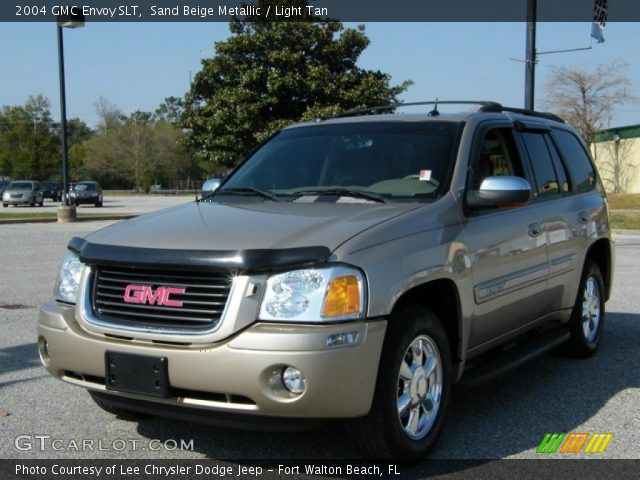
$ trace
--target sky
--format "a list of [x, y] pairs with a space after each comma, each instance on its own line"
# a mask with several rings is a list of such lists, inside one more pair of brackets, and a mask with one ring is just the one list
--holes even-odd
[[[136, 110], [153, 111], [168, 96], [182, 97], [189, 88], [190, 77], [200, 70], [202, 58], [214, 55], [214, 42], [226, 39], [229, 34], [227, 23], [87, 23], [83, 29], [64, 29], [67, 106], [67, 118], [78, 117], [94, 127], [98, 121], [94, 103], [102, 96], [127, 114]], [[359, 59], [362, 68], [380, 70], [391, 75], [394, 85], [410, 78], [415, 83], [400, 98], [406, 102], [436, 99], [463, 100], [493, 100], [509, 106], [522, 107], [524, 102], [524, 67], [526, 23], [365, 23], [366, 31], [371, 43]], [[0, 106], [23, 104], [30, 95], [42, 94], [50, 100], [54, 119], [59, 120], [59, 84], [55, 25], [47, 23], [0, 23]], [[605, 44], [592, 44], [591, 50], [540, 56], [536, 71], [536, 108], [542, 110], [546, 84], [553, 66], [590, 69], [601, 63], [620, 61], [629, 64], [625, 74], [633, 83], [633, 93], [640, 97], [640, 57], [637, 53], [640, 37], [640, 23], [609, 23], [605, 31]], [[591, 44], [589, 23], [537, 23], [537, 47], [539, 52], [587, 47]], [[620, 106], [608, 127], [640, 124], [640, 103]]]

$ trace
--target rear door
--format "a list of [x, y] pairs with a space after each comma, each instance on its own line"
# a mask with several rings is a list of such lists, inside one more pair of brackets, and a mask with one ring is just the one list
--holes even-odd
[[567, 289], [578, 261], [576, 253], [581, 241], [575, 233], [577, 219], [570, 205], [571, 187], [566, 170], [549, 136], [550, 130], [547, 126], [536, 122], [519, 122], [519, 136], [527, 153], [534, 179], [533, 194], [541, 208], [541, 227], [547, 243], [549, 261], [548, 300], [549, 314], [565, 307], [565, 299], [567, 295]]
[[570, 239], [568, 248], [563, 252], [550, 246], [550, 260], [556, 259], [556, 264], [560, 266], [560, 261], [570, 255], [574, 258], [571, 271], [558, 272], [552, 286], [562, 292], [560, 307], [569, 309], [573, 306], [588, 247], [603, 234], [608, 231], [607, 214], [603, 198], [604, 191], [584, 142], [571, 131], [559, 128], [553, 128], [548, 137], [551, 152], [567, 171], [570, 187], [562, 206]]

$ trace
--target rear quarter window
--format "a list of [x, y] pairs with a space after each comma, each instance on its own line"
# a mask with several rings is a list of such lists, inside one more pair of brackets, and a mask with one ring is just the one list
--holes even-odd
[[552, 137], [562, 157], [564, 164], [568, 170], [576, 193], [586, 192], [592, 190], [596, 184], [596, 175], [595, 170], [589, 157], [583, 146], [576, 136], [570, 132], [563, 130], [558, 130], [554, 129], [552, 132]]

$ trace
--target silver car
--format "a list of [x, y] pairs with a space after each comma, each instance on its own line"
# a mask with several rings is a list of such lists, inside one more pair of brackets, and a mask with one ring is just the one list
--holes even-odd
[[29, 205], [33, 207], [37, 204], [42, 207], [44, 202], [43, 195], [43, 188], [41, 183], [37, 181], [13, 181], [7, 186], [2, 195], [2, 201], [3, 207], [7, 207], [10, 205]]
[[40, 309], [38, 340], [41, 361], [55, 378], [88, 390], [98, 406], [116, 415], [133, 416], [139, 413], [245, 426], [299, 427], [319, 419], [343, 418], [354, 443], [369, 457], [420, 459], [436, 444], [456, 382], [477, 383], [557, 347], [578, 358], [595, 354], [605, 331], [605, 303], [612, 289], [614, 251], [604, 190], [587, 148], [575, 131], [555, 116], [483, 102], [478, 108], [461, 114], [352, 114], [287, 127], [255, 151], [214, 191], [196, 201], [120, 223], [69, 242], [52, 300]]

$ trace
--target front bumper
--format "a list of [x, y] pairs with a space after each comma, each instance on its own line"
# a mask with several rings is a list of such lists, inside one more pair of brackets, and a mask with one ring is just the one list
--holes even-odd
[[6, 198], [8, 199], [3, 198], [2, 202], [5, 204], [12, 205], [29, 205], [32, 203], [37, 203], [37, 199], [36, 199], [32, 197], [23, 197], [21, 198]]
[[70, 202], [76, 204], [94, 204], [99, 202], [100, 201], [100, 197], [99, 196], [79, 197], [71, 196], [70, 198]]
[[[167, 406], [274, 417], [313, 418], [344, 418], [365, 415], [370, 410], [386, 326], [385, 320], [365, 321], [333, 325], [301, 325], [256, 323], [223, 341], [203, 346], [158, 344], [150, 341], [120, 339], [87, 332], [75, 321], [75, 307], [52, 301], [40, 309], [38, 331], [41, 360], [50, 374], [64, 381], [117, 398], [143, 401]], [[107, 390], [104, 384], [106, 351], [167, 357], [169, 379], [173, 395], [161, 399]], [[307, 390], [299, 396], [293, 396], [274, 380], [285, 366], [294, 366], [303, 372], [307, 381]], [[358, 331], [357, 343], [348, 346], [326, 347], [328, 335]], [[48, 354], [43, 350], [46, 339]]]

